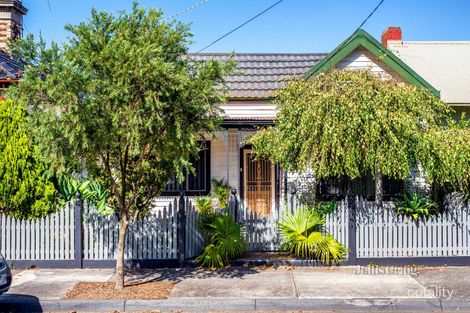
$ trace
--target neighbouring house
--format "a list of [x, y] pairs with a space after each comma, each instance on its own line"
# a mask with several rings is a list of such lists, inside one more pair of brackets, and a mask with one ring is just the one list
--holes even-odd
[[27, 13], [27, 9], [22, 4], [22, 0], [0, 0], [0, 99], [4, 97], [1, 96], [3, 90], [9, 87], [11, 83], [18, 81], [21, 75], [21, 67], [6, 51], [8, 40], [21, 37], [23, 30], [23, 16]]

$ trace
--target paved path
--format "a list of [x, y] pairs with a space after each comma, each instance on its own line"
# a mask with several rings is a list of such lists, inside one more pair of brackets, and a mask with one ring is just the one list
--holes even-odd
[[381, 310], [402, 312], [420, 310], [426, 312], [451, 311], [470, 312], [470, 267], [426, 268], [415, 269], [385, 268], [376, 269], [353, 267], [329, 268], [273, 268], [263, 269], [238, 267], [215, 271], [190, 268], [177, 269], [144, 270], [134, 271], [127, 274], [128, 281], [151, 281], [168, 280], [176, 283], [169, 300], [140, 301], [136, 300], [86, 301], [61, 300], [66, 291], [79, 281], [107, 281], [112, 279], [113, 270], [51, 270], [39, 269], [23, 271], [15, 275], [13, 286], [8, 294], [0, 296], [0, 312], [9, 305], [16, 311], [21, 311], [17, 306], [30, 306], [39, 308], [45, 312], [66, 311], [90, 311], [103, 312], [115, 311], [188, 310], [205, 312], [210, 311], [237, 310], [241, 311], [298, 310], [343, 311]]
[[290, 270], [280, 269], [269, 269], [261, 271], [250, 270], [243, 275], [243, 271], [234, 277], [214, 276], [207, 276], [202, 273], [191, 278], [187, 278], [176, 284], [170, 296], [172, 298], [233, 298], [252, 299], [256, 298], [273, 299], [277, 298], [296, 299], [343, 299], [366, 298], [433, 298], [422, 284], [409, 275], [356, 275], [357, 267], [344, 267], [335, 269], [315, 268], [298, 268]]

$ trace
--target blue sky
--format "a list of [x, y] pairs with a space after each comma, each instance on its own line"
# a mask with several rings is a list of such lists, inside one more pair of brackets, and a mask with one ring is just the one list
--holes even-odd
[[[210, 48], [205, 52], [329, 52], [351, 34], [378, 2], [378, 0], [331, 0], [327, 1], [305, 0], [286, 0], [264, 15]], [[470, 21], [468, 15], [470, 11], [470, 0], [386, 0], [380, 8], [363, 28], [379, 40], [383, 30], [388, 26], [402, 26], [404, 40], [463, 40], [470, 41]], [[88, 19], [91, 7], [113, 12], [123, 9], [129, 9], [132, 5], [133, 0], [50, 0], [50, 10], [47, 0], [23, 0], [23, 4], [30, 10], [25, 19], [25, 32], [40, 33], [48, 41], [63, 42], [69, 34], [64, 30], [64, 25], [69, 23], [74, 24]], [[194, 43], [189, 50], [196, 51], [272, 4], [276, 0], [210, 0], [198, 7], [178, 17], [182, 22], [191, 23]], [[163, 9], [166, 15], [170, 16], [200, 1], [198, 0], [143, 0], [139, 3], [145, 7], [157, 7]]]

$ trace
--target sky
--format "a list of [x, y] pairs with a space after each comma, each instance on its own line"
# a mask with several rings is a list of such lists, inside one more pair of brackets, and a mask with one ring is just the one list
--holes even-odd
[[[244, 27], [203, 52], [328, 52], [332, 50], [350, 35], [376, 6], [380, 0], [283, 0], [285, 1]], [[401, 26], [404, 40], [415, 41], [470, 41], [470, 0], [385, 0], [383, 4], [363, 28], [378, 40], [386, 26]], [[23, 0], [23, 5], [30, 10], [24, 19], [24, 31], [42, 35], [47, 41], [64, 42], [70, 34], [64, 30], [64, 25], [77, 23], [88, 20], [92, 8], [113, 12], [131, 8], [133, 0]], [[190, 24], [194, 42], [190, 47], [191, 52], [197, 51], [274, 3], [276, 0], [210, 0], [175, 18], [181, 21]], [[163, 9], [165, 16], [169, 17], [201, 1], [197, 0], [141, 0], [140, 5], [148, 8], [152, 7]]]

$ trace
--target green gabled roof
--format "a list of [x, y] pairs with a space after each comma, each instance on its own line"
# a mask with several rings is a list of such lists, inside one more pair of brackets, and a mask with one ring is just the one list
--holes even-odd
[[431, 85], [412, 69], [397, 57], [363, 29], [359, 29], [324, 58], [307, 72], [304, 76], [305, 79], [319, 73], [326, 72], [335, 66], [343, 59], [360, 46], [363, 47], [398, 74], [405, 80], [414, 85], [426, 88], [433, 92], [436, 96], [440, 97], [440, 92]]

